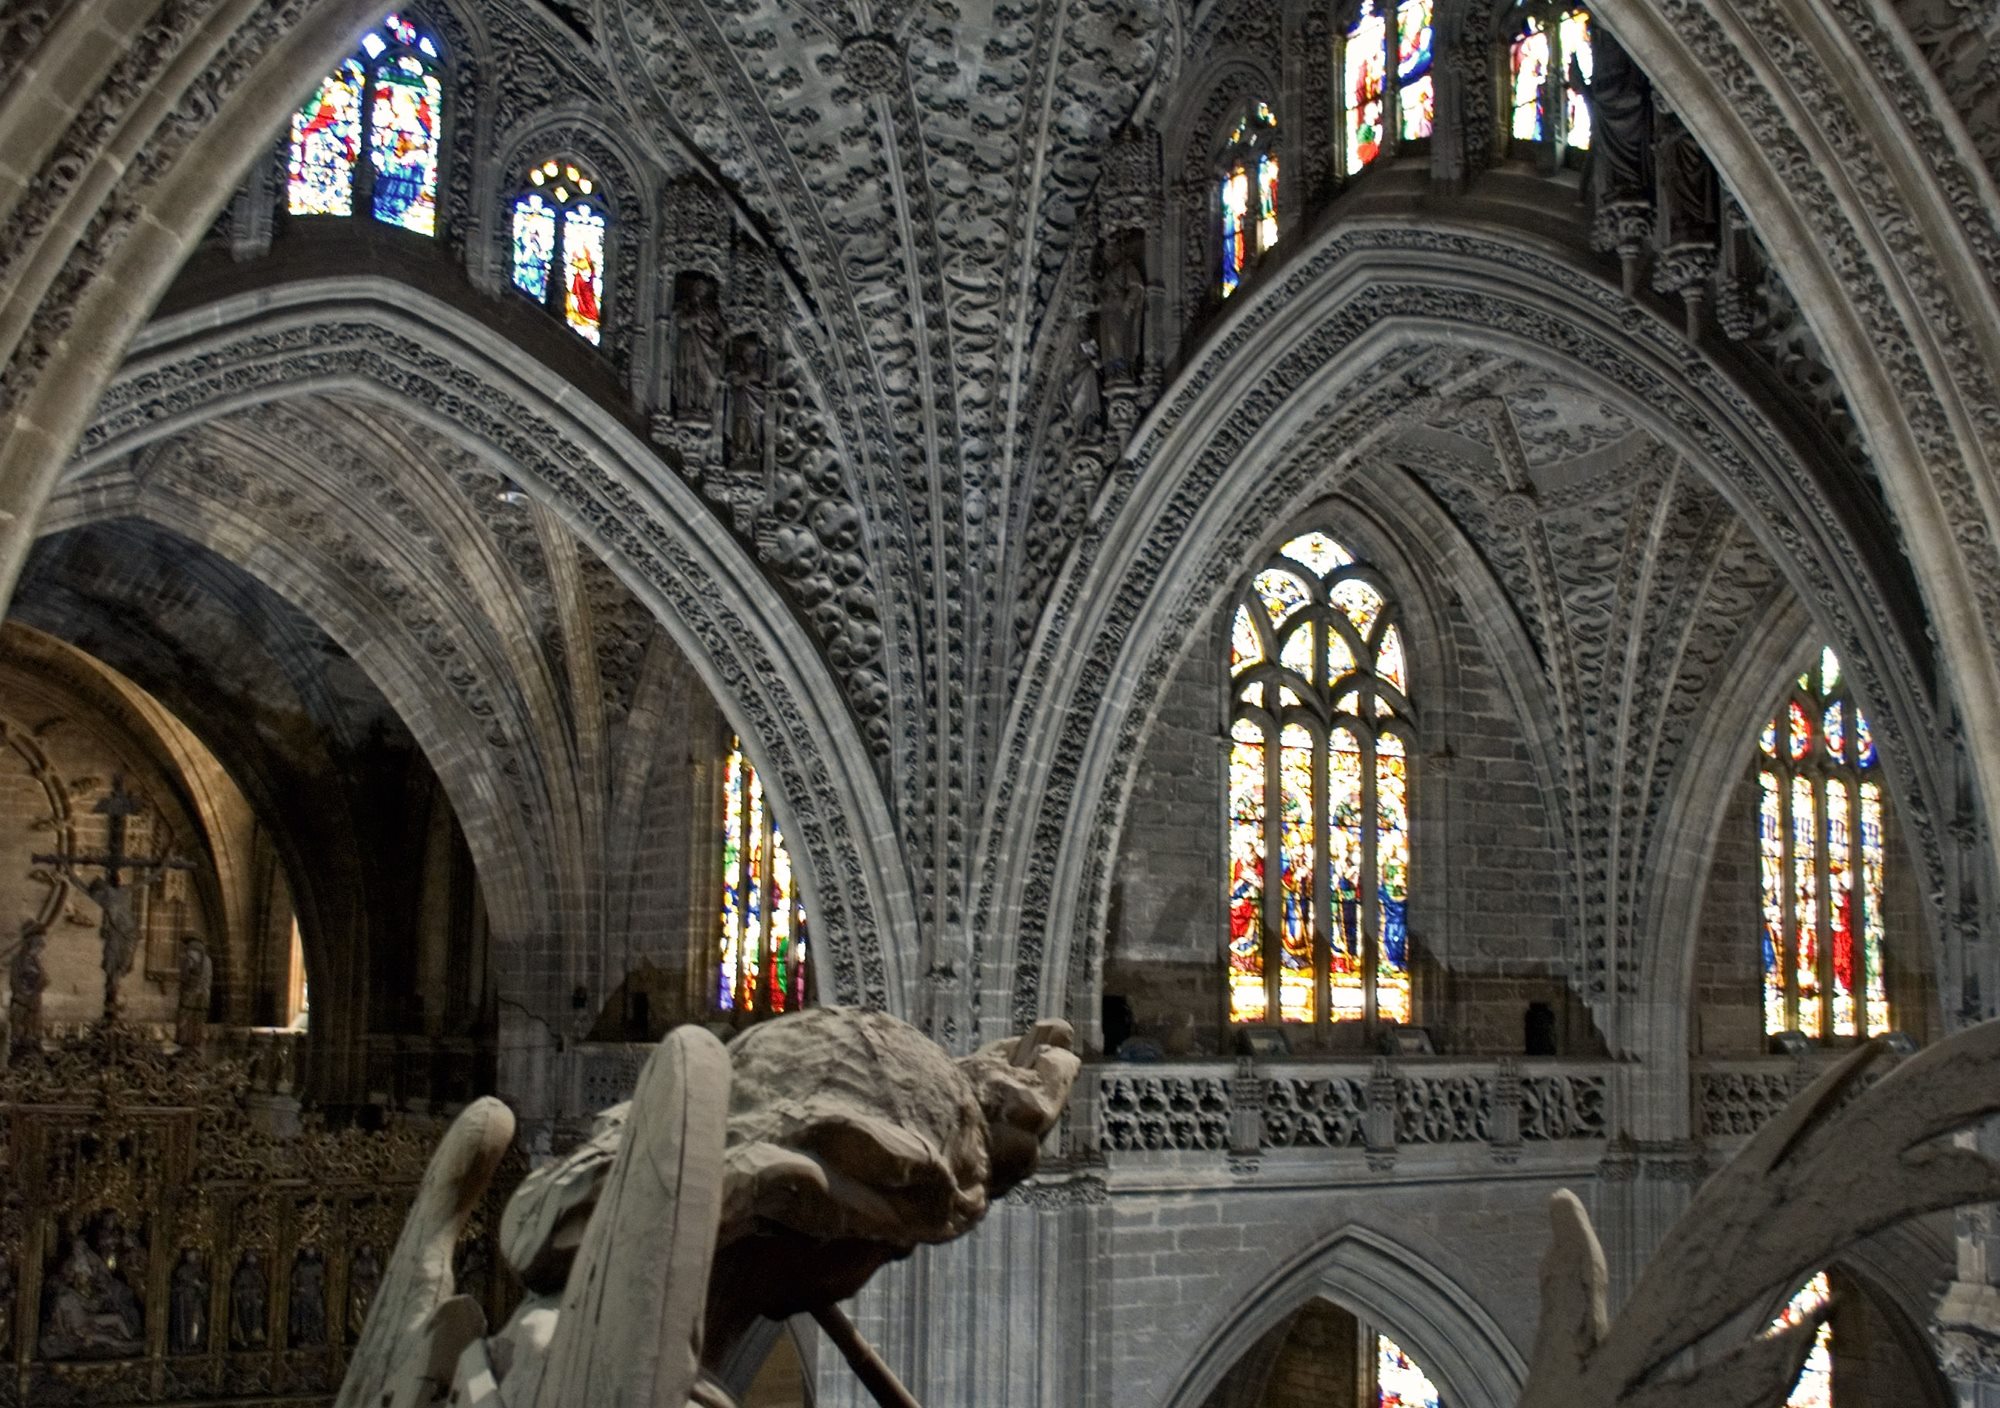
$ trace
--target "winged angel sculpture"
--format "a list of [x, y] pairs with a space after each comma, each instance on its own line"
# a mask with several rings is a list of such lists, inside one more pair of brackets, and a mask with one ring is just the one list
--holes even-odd
[[772, 1020], [723, 1043], [697, 1027], [672, 1031], [651, 1054], [630, 1101], [602, 1112], [587, 1143], [524, 1179], [501, 1217], [501, 1249], [527, 1292], [519, 1311], [491, 1336], [474, 1300], [453, 1294], [452, 1248], [513, 1137], [513, 1114], [490, 1096], [467, 1107], [449, 1128], [432, 1160], [356, 1349], [335, 1408], [414, 1408], [447, 1400], [463, 1408], [728, 1408], [733, 1402], [702, 1364], [715, 1363], [760, 1318], [813, 1313], [881, 1403], [915, 1403], [837, 1309], [885, 1263], [970, 1231], [995, 1199], [1031, 1173], [1078, 1070], [1066, 1023], [1046, 1021], [1024, 1036], [956, 1060], [911, 1026], [883, 1014], [828, 1007]]
[[[490, 1097], [467, 1108], [442, 1139], [366, 1326], [335, 1408], [414, 1408], [448, 1399], [460, 1408], [731, 1408], [725, 1390], [705, 1372], [758, 1318], [813, 1313], [881, 1404], [915, 1408], [914, 1401], [836, 1308], [886, 1262], [968, 1232], [995, 1198], [1031, 1173], [1079, 1068], [1061, 1022], [956, 1061], [911, 1027], [884, 1015], [823, 1007], [750, 1029], [726, 1047], [699, 1028], [672, 1032], [652, 1055], [631, 1102], [603, 1112], [588, 1143], [525, 1179], [502, 1216], [502, 1248], [528, 1294], [518, 1313], [492, 1336], [476, 1303], [453, 1294], [451, 1249], [513, 1135], [512, 1113]], [[1786, 1329], [1728, 1344], [1728, 1330], [1870, 1233], [1913, 1215], [2000, 1198], [2000, 1164], [1946, 1138], [2000, 1111], [2000, 1021], [1972, 1028], [1882, 1073], [1887, 1045], [1869, 1041], [1831, 1068], [1712, 1177], [1659, 1248], [1615, 1321], [1607, 1318], [1605, 1257], [1580, 1200], [1566, 1190], [1552, 1197], [1553, 1240], [1542, 1267], [1542, 1317], [1520, 1408], [1778, 1408], [1810, 1351], [1824, 1308]]]

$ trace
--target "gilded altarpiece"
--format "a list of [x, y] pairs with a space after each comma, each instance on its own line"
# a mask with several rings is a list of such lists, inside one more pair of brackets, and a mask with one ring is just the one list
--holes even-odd
[[[126, 1030], [100, 1028], [44, 1048], [17, 1049], [0, 1083], [0, 1406], [155, 1404], [308, 1405], [331, 1402], [438, 1135], [434, 1124], [391, 1120], [383, 1130], [329, 1129], [307, 1116], [296, 1134], [278, 1135], [241, 1068], [154, 1043]], [[484, 1299], [493, 1322], [514, 1293], [493, 1250], [500, 1200], [480, 1210], [459, 1249], [460, 1287]]]

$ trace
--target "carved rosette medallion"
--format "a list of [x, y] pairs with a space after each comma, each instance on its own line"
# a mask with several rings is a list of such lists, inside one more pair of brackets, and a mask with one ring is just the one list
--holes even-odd
[[883, 35], [859, 35], [850, 38], [843, 44], [840, 57], [842, 72], [855, 89], [868, 96], [893, 96], [902, 85], [904, 73], [903, 56], [893, 40]]

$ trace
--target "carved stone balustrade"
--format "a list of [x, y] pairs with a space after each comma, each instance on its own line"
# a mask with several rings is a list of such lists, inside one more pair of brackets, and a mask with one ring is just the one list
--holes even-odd
[[[1327, 1061], [1107, 1063], [1087, 1068], [1079, 1087], [1080, 1117], [1071, 1123], [1069, 1155], [1101, 1159], [1111, 1168], [1185, 1164], [1254, 1154], [1265, 1163], [1346, 1162], [1382, 1172], [1421, 1149], [1513, 1164], [1530, 1148], [1557, 1149], [1594, 1161], [1608, 1135], [1609, 1062], [1365, 1058]], [[1259, 1133], [1253, 1150], [1242, 1136], [1244, 1106], [1254, 1100]], [[1509, 1104], [1496, 1111], [1496, 1094]]]
[[[1731, 1141], [1751, 1136], [1846, 1052], [1843, 1048], [1809, 1050], [1797, 1056], [1777, 1055], [1705, 1060], [1695, 1064], [1692, 1093], [1696, 1132], [1709, 1141]], [[1893, 1057], [1862, 1081], [1865, 1090], [1896, 1064]]]

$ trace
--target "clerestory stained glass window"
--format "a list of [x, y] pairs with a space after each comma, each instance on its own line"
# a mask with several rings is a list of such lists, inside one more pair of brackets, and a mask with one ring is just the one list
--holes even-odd
[[[1832, 1408], [1833, 1332], [1830, 1322], [1823, 1320], [1816, 1333], [1815, 1342], [1783, 1408]], [[1775, 1331], [1803, 1323], [1809, 1315], [1827, 1303], [1831, 1294], [1828, 1276], [1822, 1271], [1808, 1281], [1773, 1320], [1769, 1329]]]
[[[1435, 126], [1435, 84], [1432, 71], [1435, 45], [1434, 0], [1363, 0], [1343, 38], [1337, 66], [1343, 80], [1343, 170], [1356, 175], [1381, 154], [1391, 129], [1407, 142], [1430, 137]], [[1391, 14], [1394, 20], [1392, 65]]]
[[1234, 292], [1257, 257], [1274, 247], [1278, 240], [1279, 157], [1275, 144], [1277, 122], [1271, 107], [1262, 101], [1251, 104], [1231, 130], [1218, 164], [1217, 187], [1219, 213], [1219, 293], [1225, 298]]
[[1809, 1036], [1865, 1036], [1890, 1030], [1891, 1018], [1884, 968], [1884, 886], [1885, 880], [1884, 801], [1872, 731], [1847, 684], [1837, 654], [1825, 647], [1811, 668], [1799, 675], [1758, 739], [1759, 851], [1764, 1022], [1767, 1033], [1795, 1029]]
[[1386, 1336], [1378, 1334], [1375, 1338], [1376, 1394], [1372, 1408], [1441, 1408], [1441, 1396], [1437, 1388], [1407, 1352]]
[[1410, 763], [1415, 739], [1404, 641], [1392, 598], [1382, 578], [1327, 534], [1313, 530], [1288, 541], [1255, 573], [1240, 593], [1231, 624], [1232, 711], [1228, 755], [1228, 972], [1230, 1020], [1241, 1023], [1408, 1022], [1411, 1015], [1407, 915], [1410, 887]]
[[436, 233], [444, 96], [435, 41], [407, 17], [391, 12], [380, 25], [363, 36], [357, 56], [343, 61], [319, 86], [292, 119], [286, 208], [293, 216], [350, 216], [362, 205], [379, 221], [428, 236]]
[[575, 163], [550, 157], [533, 166], [513, 203], [512, 226], [513, 283], [525, 294], [559, 313], [573, 331], [595, 345], [601, 341], [603, 328], [607, 218], [596, 179]]
[[790, 858], [761, 782], [736, 739], [731, 737], [725, 760], [722, 830], [722, 894], [719, 953], [714, 994], [717, 1008], [743, 1019], [798, 1010], [808, 999], [808, 925]]
[[1587, 95], [1594, 68], [1591, 16], [1586, 9], [1536, 3], [1528, 7], [1510, 45], [1508, 71], [1510, 136], [1521, 142], [1554, 142], [1562, 149], [1588, 150], [1591, 139], [1591, 114]]

